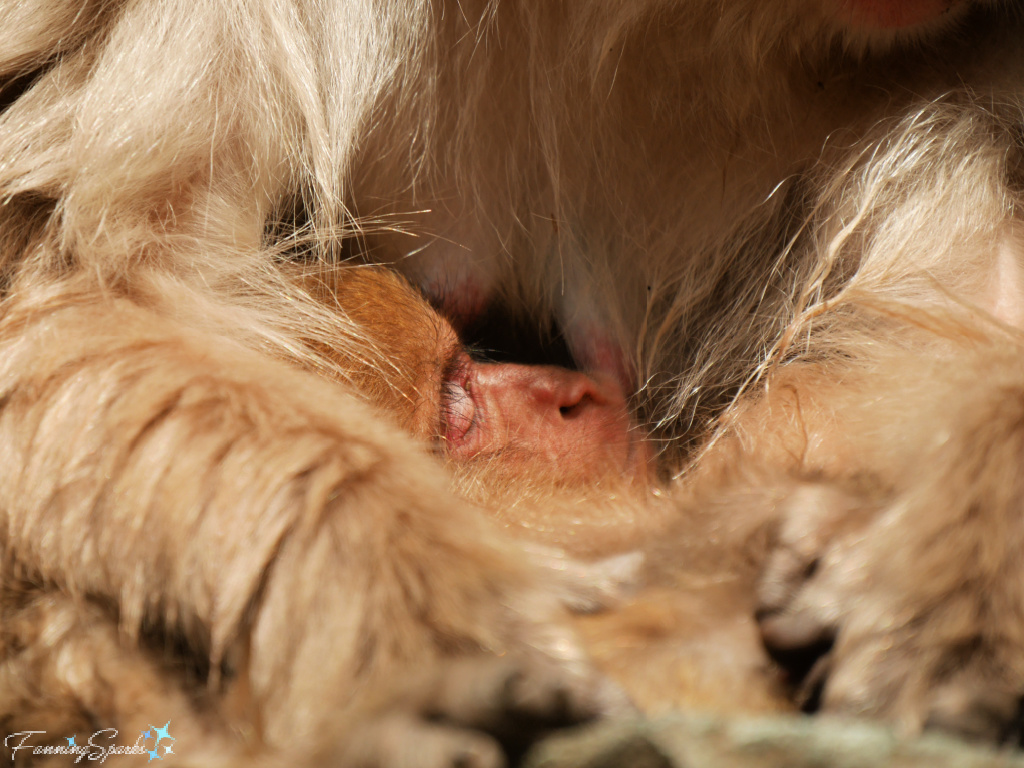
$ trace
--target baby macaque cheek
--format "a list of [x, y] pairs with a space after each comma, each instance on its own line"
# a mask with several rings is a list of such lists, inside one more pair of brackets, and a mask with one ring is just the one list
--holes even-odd
[[895, 30], [927, 23], [941, 17], [957, 7], [966, 5], [966, 0], [834, 0], [839, 6], [840, 13], [848, 23], [866, 28]]

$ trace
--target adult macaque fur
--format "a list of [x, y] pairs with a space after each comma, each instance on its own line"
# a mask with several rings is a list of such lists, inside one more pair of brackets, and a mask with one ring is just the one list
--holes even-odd
[[[886, 719], [908, 735], [933, 726], [989, 741], [1019, 740], [1019, 702], [1024, 691], [1021, 494], [1022, 306], [1019, 289], [1024, 250], [1019, 221], [1022, 185], [1021, 106], [1016, 102], [983, 106], [966, 96], [929, 105], [898, 122], [887, 124], [843, 165], [823, 168], [815, 215], [791, 248], [819, 253], [819, 271], [798, 295], [798, 313], [757, 379], [723, 416], [718, 429], [675, 486], [679, 518], [647, 553], [650, 592], [620, 612], [594, 616], [586, 636], [601, 667], [632, 686], [647, 709], [687, 703], [672, 696], [725, 682], [722, 705], [711, 696], [710, 707], [727, 709], [735, 692], [751, 698], [760, 678], [772, 693], [776, 674], [749, 638], [748, 617], [756, 614], [764, 643], [775, 658], [801, 672], [796, 700], [830, 713]], [[720, 673], [702, 682], [694, 657], [713, 660], [723, 646], [749, 665], [739, 679]], [[691, 635], [692, 616], [674, 607], [711, 596], [697, 616], [711, 617], [707, 630]], [[697, 682], [683, 687], [653, 672], [674, 665]]]
[[[18, 331], [6, 344], [5, 365], [40, 377], [11, 390], [5, 410], [7, 435], [40, 444], [31, 451], [11, 445], [9, 470], [20, 479], [10, 490], [9, 568], [3, 601], [6, 650], [0, 685], [10, 731], [79, 732], [97, 723], [132, 734], [151, 718], [172, 716], [187, 753], [178, 759], [203, 764], [272, 760], [297, 733], [308, 746], [296, 753], [299, 760], [340, 759], [343, 764], [441, 764], [469, 751], [486, 765], [497, 759], [496, 746], [468, 729], [528, 735], [531, 718], [541, 724], [565, 723], [622, 705], [617, 693], [590, 677], [556, 600], [587, 607], [616, 599], [635, 581], [635, 559], [600, 559], [638, 547], [671, 509], [615, 475], [586, 488], [533, 476], [530, 466], [499, 454], [453, 471], [464, 496], [483, 502], [529, 550], [498, 540], [484, 518], [440, 484], [441, 466], [387, 424], [391, 417], [424, 440], [437, 434], [416, 420], [440, 389], [432, 373], [447, 354], [445, 322], [403, 280], [382, 270], [356, 269], [283, 272], [338, 317], [335, 347], [322, 335], [324, 371], [344, 371], [353, 396], [295, 368], [270, 366], [242, 347], [225, 342], [214, 366], [197, 366], [211, 354], [183, 338], [156, 337], [145, 312], [122, 299], [76, 296], [67, 285], [52, 297], [15, 289], [3, 324]], [[95, 412], [86, 427], [75, 429], [57, 404], [72, 401], [66, 388], [96, 385]], [[417, 461], [436, 486], [427, 497], [390, 508], [383, 500], [419, 487]], [[297, 397], [295, 409], [261, 410], [260, 393], [285, 386]], [[125, 347], [109, 348], [102, 320], [112, 315], [134, 330]], [[62, 463], [82, 468], [73, 493], [46, 470]], [[476, 647], [525, 655], [518, 664], [472, 657]], [[93, 440], [123, 446], [105, 466]], [[180, 456], [184, 439], [207, 448], [191, 463]], [[479, 722], [479, 713], [508, 708], [508, 722]], [[423, 565], [436, 556], [443, 565], [423, 583]], [[264, 515], [251, 513], [255, 498], [274, 499]], [[375, 440], [398, 441], [386, 458]], [[117, 611], [103, 607], [119, 583]], [[105, 371], [105, 376], [87, 376], [89, 365]], [[685, 680], [674, 695], [687, 697]], [[49, 429], [63, 439], [44, 440]]]
[[812, 246], [829, 256], [804, 296], [806, 303], [778, 351], [779, 369], [768, 376], [763, 395], [735, 414], [735, 435], [726, 440], [747, 449], [760, 442], [759, 454], [799, 483], [783, 512], [777, 545], [760, 580], [760, 614], [766, 642], [781, 654], [834, 642], [805, 685], [820, 688], [821, 707], [830, 711], [887, 718], [911, 732], [933, 725], [988, 739], [1018, 738], [1019, 702], [1024, 691], [1021, 657], [1024, 604], [1020, 590], [1021, 345], [1024, 314], [1020, 280], [1024, 251], [1019, 221], [1022, 185], [1021, 101], [1014, 99], [983, 105], [959, 96], [906, 117], [822, 194], [823, 224]]
[[[136, 702], [110, 662], [115, 638], [133, 665], [147, 663], [168, 688], [214, 714], [209, 728], [228, 756], [298, 747], [299, 760], [333, 743], [354, 711], [399, 675], [410, 682], [456, 660], [484, 653], [510, 682], [504, 697], [488, 703], [498, 727], [502, 708], [569, 722], [612, 702], [588, 673], [560, 614], [558, 591], [474, 509], [454, 497], [437, 462], [370, 407], [335, 385], [251, 351], [229, 339], [196, 335], [126, 299], [36, 283], [13, 286], [0, 327], [3, 349], [5, 458], [3, 479], [5, 595], [5, 713], [12, 730], [34, 729], [59, 707], [76, 718], [62, 724], [69, 733], [96, 723], [124, 730], [154, 700], [142, 691]], [[439, 741], [437, 761], [445, 764], [445, 752], [477, 748], [478, 736], [463, 745], [442, 715], [459, 696], [428, 680], [437, 695], [429, 717], [440, 716], [435, 732], [409, 712], [410, 735], [419, 721], [425, 743]], [[81, 646], [94, 640], [66, 623], [84, 610], [93, 624], [97, 605], [117, 632], [100, 630], [95, 671]], [[52, 630], [24, 618], [26, 613], [57, 624]], [[202, 741], [187, 759], [204, 763]], [[91, 406], [83, 420], [77, 403]]]
[[[717, 487], [705, 488], [700, 503], [666, 487], [649, 494], [618, 473], [592, 476], [587, 484], [565, 482], [562, 468], [531, 464], [516, 454], [498, 454], [477, 462], [450, 462], [449, 467], [460, 493], [488, 510], [519, 540], [554, 548], [577, 559], [554, 562], [561, 571], [575, 574], [572, 580], [593, 585], [597, 599], [605, 595], [613, 599], [601, 612], [579, 614], [574, 621], [598, 667], [614, 677], [640, 707], [649, 713], [687, 707], [707, 711], [779, 712], [791, 709], [776, 669], [761, 645], [754, 620], [756, 563], [764, 560], [771, 507], [763, 503], [761, 489], [738, 491], [738, 499], [722, 499]], [[449, 353], [447, 323], [399, 277], [379, 269], [349, 268], [303, 272], [301, 279], [319, 299], [365, 327], [382, 359], [344, 357], [344, 348], [330, 352], [382, 409], [396, 415], [401, 425], [423, 439], [436, 438], [436, 418], [423, 418], [439, 395], [435, 372]], [[628, 553], [646, 550], [648, 558], [642, 590]], [[670, 544], [652, 548], [650, 541], [672, 525], [676, 527]], [[712, 543], [723, 520], [729, 520], [730, 536]], [[685, 525], [677, 522], [681, 510], [687, 515]]]
[[[589, 4], [296, 0], [263, 3], [33, 0], [0, 7], [0, 413], [4, 671], [12, 728], [133, 727], [152, 698], [121, 681], [121, 663], [158, 689], [197, 744], [197, 763], [258, 759], [304, 744], [293, 760], [446, 765], [469, 753], [492, 765], [507, 715], [563, 723], [611, 707], [568, 626], [575, 622], [598, 662], [650, 709], [685, 702], [686, 683], [650, 679], [650, 645], [681, 680], [712, 644], [690, 615], [729, 635], [744, 660], [715, 706], [777, 706], [772, 670], [752, 626], [758, 599], [763, 632], [776, 652], [834, 633], [825, 707], [968, 730], [982, 708], [980, 734], [998, 730], [1020, 685], [1017, 633], [1015, 422], [1003, 418], [1017, 379], [1013, 340], [1023, 306], [1015, 225], [1022, 72], [1021, 19], [1015, 5], [837, 2], [826, 0]], [[410, 434], [424, 427], [374, 379], [406, 340], [341, 316], [290, 275], [296, 260], [331, 262], [353, 250], [366, 260], [395, 263], [462, 325], [494, 306], [562, 331], [578, 364], [638, 388], [638, 411], [658, 438], [669, 439], [661, 469], [676, 482], [647, 505], [620, 488], [520, 490], [515, 469], [447, 468]], [[587, 559], [642, 545], [653, 528], [664, 546], [650, 549], [646, 591], [624, 610], [573, 621], [563, 612], [564, 589], [464, 497], [479, 501], [518, 534]], [[812, 560], [820, 544], [824, 563], [805, 584], [786, 563]], [[387, 695], [397, 678], [419, 693], [405, 710]], [[999, 675], [998, 706], [971, 694]], [[929, 104], [951, 89], [965, 93], [960, 107]], [[646, 650], [606, 641], [628, 631]], [[980, 384], [964, 372], [973, 365], [990, 373]], [[864, 574], [851, 588], [833, 574]]]

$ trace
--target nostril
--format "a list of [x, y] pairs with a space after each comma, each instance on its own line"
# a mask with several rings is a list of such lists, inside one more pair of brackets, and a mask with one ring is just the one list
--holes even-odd
[[588, 393], [584, 393], [576, 402], [570, 405], [564, 405], [559, 407], [559, 414], [565, 420], [570, 420], [575, 418], [583, 412], [588, 404], [594, 402], [593, 397]]

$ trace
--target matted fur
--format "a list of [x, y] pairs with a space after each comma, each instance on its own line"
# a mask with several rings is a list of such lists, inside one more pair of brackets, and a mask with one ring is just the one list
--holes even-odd
[[[546, 0], [446, 3], [324, 0], [69, 2], [30, 0], [0, 8], [0, 71], [7, 106], [0, 119], [0, 405], [0, 509], [4, 510], [5, 670], [10, 729], [135, 722], [136, 708], [173, 706], [185, 732], [204, 733], [197, 712], [217, 713], [192, 758], [203, 764], [306, 742], [328, 750], [394, 675], [478, 650], [548, 654], [579, 670], [579, 658], [541, 573], [451, 489], [438, 461], [366, 404], [327, 348], [384, 368], [388, 355], [363, 328], [313, 298], [282, 264], [292, 259], [332, 262], [351, 252], [400, 267], [453, 316], [470, 318], [492, 304], [560, 328], [578, 362], [638, 383], [638, 410], [671, 445], [663, 460], [671, 473], [745, 383], [752, 396], [738, 403], [702, 462], [672, 489], [680, 508], [736, 480], [715, 471], [715, 450], [751, 462], [741, 481], [756, 491], [763, 476], [799, 481], [832, 465], [792, 459], [784, 427], [761, 415], [790, 375], [796, 392], [850, 366], [829, 409], [868, 413], [838, 432], [864, 436], [857, 449], [827, 457], [849, 468], [878, 464], [880, 401], [907, 413], [910, 457], [942, 391], [954, 397], [961, 379], [952, 376], [918, 407], [909, 359], [958, 370], [976, 360], [996, 369], [981, 393], [946, 411], [952, 467], [972, 424], [989, 425], [988, 442], [1009, 446], [986, 405], [1015, 370], [1012, 353], [984, 351], [1020, 320], [1021, 294], [998, 287], [1018, 272], [1013, 155], [1019, 140], [1020, 20], [1009, 7], [958, 12], [904, 35], [867, 31], [826, 0], [550, 3]], [[885, 606], [918, 605], [911, 571], [903, 584], [880, 575], [863, 588]], [[137, 666], [170, 692], [159, 700], [96, 683]], [[944, 475], [900, 476], [893, 507], [942, 492]], [[995, 478], [967, 477], [956, 489], [1015, 489], [1007, 463]], [[965, 81], [977, 92], [957, 108], [929, 103]], [[977, 503], [950, 504], [950, 526], [968, 528]], [[841, 388], [859, 375], [873, 394], [862, 402]], [[984, 513], [1005, 523], [1014, 504], [1001, 498]], [[863, 708], [890, 715], [896, 708], [879, 694]], [[920, 725], [928, 706], [916, 701], [901, 710]], [[915, 523], [901, 523], [911, 546], [925, 547]], [[506, 515], [516, 504], [477, 492]], [[858, 562], [885, 562], [888, 543]], [[972, 555], [951, 548], [948, 558], [962, 566]], [[197, 667], [181, 670], [178, 643]], [[1008, 536], [995, 560], [1010, 563]], [[752, 592], [735, 603], [750, 615]], [[766, 588], [772, 609], [786, 602]]]

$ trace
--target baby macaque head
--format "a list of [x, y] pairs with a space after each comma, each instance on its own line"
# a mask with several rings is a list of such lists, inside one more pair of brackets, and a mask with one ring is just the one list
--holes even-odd
[[371, 352], [354, 356], [349, 349], [330, 351], [352, 376], [356, 385], [416, 436], [433, 441], [454, 461], [496, 462], [573, 485], [589, 483], [607, 478], [626, 479], [629, 483], [646, 481], [650, 452], [641, 432], [632, 426], [626, 393], [611, 376], [588, 374], [553, 365], [527, 365], [479, 360], [467, 349], [450, 323], [433, 309], [404, 279], [387, 269], [349, 268], [318, 276], [309, 284], [314, 295], [328, 303], [333, 302], [363, 330], [370, 342]]

